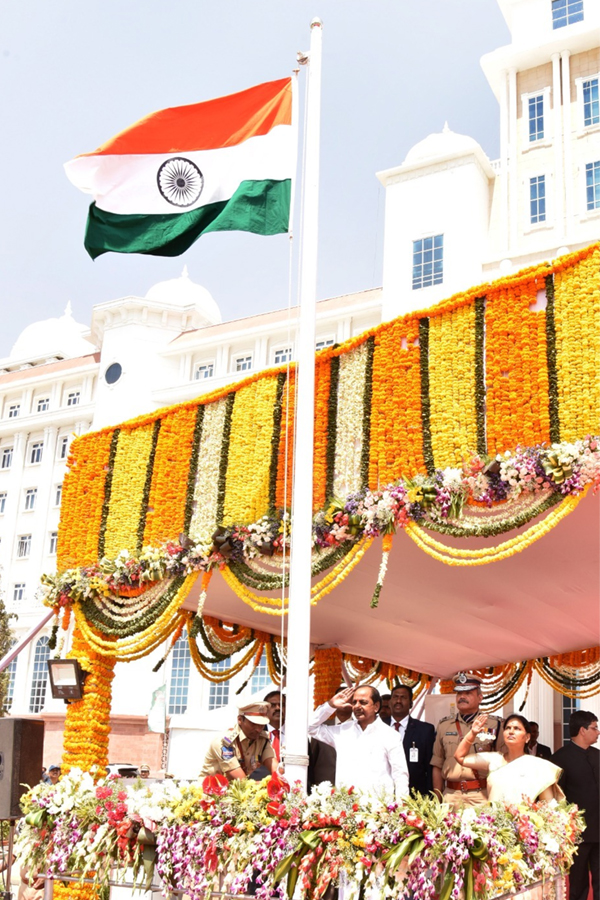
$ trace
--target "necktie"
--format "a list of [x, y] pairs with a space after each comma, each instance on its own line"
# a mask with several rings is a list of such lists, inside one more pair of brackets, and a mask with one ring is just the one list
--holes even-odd
[[396, 721], [394, 725], [396, 731], [399, 732], [400, 730], [400, 722], [398, 721]]
[[281, 760], [280, 759], [280, 733], [279, 729], [274, 729], [271, 733], [270, 737], [271, 741], [277, 761]]

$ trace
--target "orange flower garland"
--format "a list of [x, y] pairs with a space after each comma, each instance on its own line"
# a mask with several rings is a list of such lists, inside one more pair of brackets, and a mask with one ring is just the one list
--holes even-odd
[[532, 312], [530, 307], [536, 300], [538, 291], [545, 291], [545, 271], [533, 281], [503, 288], [488, 294], [486, 305], [487, 424], [488, 452], [494, 454], [520, 444], [532, 446], [549, 438], [549, 405], [546, 354], [545, 316], [543, 312]]
[[425, 473], [425, 465], [422, 446], [421, 409], [421, 385], [419, 348], [416, 344], [418, 336], [418, 318], [405, 317], [381, 327], [376, 334], [373, 360], [369, 484], [372, 489], [395, 480], [405, 471]]
[[197, 407], [186, 406], [175, 410], [163, 418], [156, 450], [143, 543], [152, 546], [173, 538], [184, 530], [186, 495], [188, 483], [187, 479], [196, 419]]
[[110, 729], [110, 715], [112, 690], [111, 686], [114, 675], [115, 658], [97, 653], [90, 648], [83, 638], [79, 629], [75, 626], [72, 648], [67, 657], [78, 659], [82, 669], [88, 673], [85, 682], [82, 700], [73, 702], [68, 705], [65, 723], [62, 768], [63, 774], [74, 767], [90, 772], [94, 766], [99, 767], [99, 772], [102, 776], [108, 761], [108, 745]]
[[63, 483], [57, 553], [57, 567], [59, 571], [77, 566], [90, 564], [98, 560], [98, 542], [103, 510], [106, 473], [112, 436], [112, 432], [95, 435], [93, 440], [88, 436], [76, 439], [71, 446], [71, 451], [68, 461], [69, 468]]
[[314, 704], [315, 708], [330, 699], [337, 691], [343, 681], [342, 670], [342, 654], [338, 647], [328, 647], [322, 648], [316, 647], [311, 671], [314, 675]]

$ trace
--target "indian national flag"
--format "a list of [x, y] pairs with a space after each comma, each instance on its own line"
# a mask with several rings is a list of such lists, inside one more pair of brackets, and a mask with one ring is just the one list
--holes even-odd
[[295, 171], [297, 139], [292, 119], [292, 78], [265, 83], [238, 93], [197, 104], [161, 110], [142, 119], [92, 152], [77, 157], [64, 165], [69, 178], [77, 187], [95, 198], [90, 207], [84, 244], [92, 259], [108, 251], [173, 256], [181, 254], [204, 232], [237, 230], [269, 235], [289, 231], [291, 181]]

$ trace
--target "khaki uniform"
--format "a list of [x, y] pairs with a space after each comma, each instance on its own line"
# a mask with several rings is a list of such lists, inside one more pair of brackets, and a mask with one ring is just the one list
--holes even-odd
[[[476, 772], [459, 764], [453, 756], [462, 739], [470, 732], [472, 723], [468, 723], [457, 713], [441, 720], [438, 725], [431, 764], [440, 768], [445, 782], [463, 782], [482, 781], [481, 776]], [[487, 789], [470, 789], [466, 784], [464, 788], [449, 788], [447, 784], [444, 793], [444, 802], [448, 803], [454, 808], [465, 806], [476, 806], [487, 802]], [[489, 715], [484, 729], [490, 733], [490, 741], [475, 741], [468, 752], [472, 753], [495, 750], [502, 752], [505, 746], [502, 729], [502, 721], [498, 716]]]
[[251, 741], [236, 724], [234, 728], [230, 729], [223, 735], [214, 739], [211, 743], [205, 758], [200, 777], [221, 773], [226, 775], [230, 772], [241, 767], [247, 776], [260, 766], [276, 756], [267, 734]]

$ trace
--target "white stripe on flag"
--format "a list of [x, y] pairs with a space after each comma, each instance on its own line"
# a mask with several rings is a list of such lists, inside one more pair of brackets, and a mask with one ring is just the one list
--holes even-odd
[[[267, 135], [250, 138], [237, 146], [205, 151], [177, 151], [167, 154], [81, 156], [65, 164], [66, 175], [77, 188], [93, 195], [99, 208], [118, 214], [167, 214], [184, 213], [211, 203], [229, 199], [242, 181], [274, 180], [279, 181], [292, 178], [295, 173], [296, 129], [288, 125], [274, 127]], [[162, 196], [157, 183], [158, 170], [164, 162], [175, 157], [182, 157], [194, 163], [200, 170], [204, 179], [203, 188], [196, 202], [184, 207], [171, 204]]]

